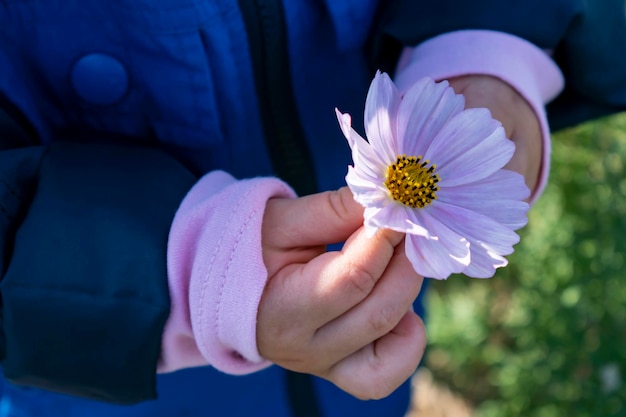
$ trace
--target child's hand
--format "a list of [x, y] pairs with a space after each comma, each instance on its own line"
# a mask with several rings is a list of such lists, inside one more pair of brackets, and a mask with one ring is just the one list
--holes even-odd
[[[363, 234], [363, 208], [353, 200], [350, 190], [346, 187], [338, 190], [295, 199], [273, 199], [268, 202], [263, 223], [263, 255], [270, 276], [258, 311], [257, 334], [258, 350], [263, 357], [287, 369], [316, 375], [329, 380], [347, 392], [361, 399], [381, 398], [388, 395], [411, 376], [423, 356], [426, 338], [424, 326], [421, 320], [412, 310], [412, 304], [420, 290], [423, 278], [415, 273], [404, 254], [403, 234], [386, 230], [369, 239]], [[325, 252], [325, 245], [348, 239], [341, 252]]]
[[467, 108], [484, 107], [490, 110], [493, 117], [502, 123], [507, 135], [516, 145], [515, 154], [506, 168], [518, 172], [523, 175], [530, 190], [534, 190], [537, 184], [542, 158], [542, 146], [541, 129], [538, 119], [530, 105], [518, 92], [505, 82], [497, 78], [484, 75], [470, 75], [461, 77], [449, 79], [450, 85], [455, 91], [465, 96]]

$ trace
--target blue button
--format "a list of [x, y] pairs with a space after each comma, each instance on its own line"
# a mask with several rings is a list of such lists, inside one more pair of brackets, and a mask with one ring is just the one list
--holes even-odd
[[101, 53], [94, 53], [85, 56], [78, 60], [74, 66], [71, 73], [71, 78], [72, 84], [77, 94], [84, 100], [92, 104], [103, 105], [111, 105], [118, 101], [126, 94], [129, 84], [128, 74], [124, 66], [116, 59], [109, 55]]

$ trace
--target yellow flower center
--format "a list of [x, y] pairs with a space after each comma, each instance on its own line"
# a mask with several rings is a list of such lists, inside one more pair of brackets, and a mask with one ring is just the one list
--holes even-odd
[[437, 184], [440, 180], [439, 175], [434, 172], [436, 167], [435, 163], [431, 165], [429, 160], [422, 161], [422, 156], [408, 156], [404, 154], [398, 156], [396, 162], [387, 168], [387, 177], [385, 185], [390, 192], [393, 199], [413, 208], [423, 208], [429, 205], [432, 201], [436, 199], [436, 193], [439, 189]]

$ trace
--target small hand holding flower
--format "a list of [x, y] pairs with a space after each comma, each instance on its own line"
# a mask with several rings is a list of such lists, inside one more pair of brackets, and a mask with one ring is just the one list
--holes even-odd
[[[386, 229], [372, 238], [366, 237], [363, 228], [363, 208], [355, 202], [349, 189], [345, 187], [339, 190], [293, 199], [273, 199], [268, 202], [265, 212], [262, 231], [264, 261], [268, 271], [269, 280], [261, 300], [257, 317], [257, 347], [261, 356], [287, 369], [316, 375], [329, 380], [350, 394], [363, 399], [381, 398], [388, 395], [411, 376], [423, 356], [426, 338], [424, 326], [411, 307], [421, 288], [423, 278], [415, 273], [404, 253], [403, 234]], [[326, 252], [326, 245], [347, 240], [341, 251]]]

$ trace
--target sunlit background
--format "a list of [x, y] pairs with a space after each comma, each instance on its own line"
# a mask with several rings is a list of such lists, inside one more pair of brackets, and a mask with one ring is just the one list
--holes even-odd
[[501, 269], [492, 280], [474, 280], [456, 275], [447, 281], [432, 282], [428, 305], [428, 324], [429, 346], [424, 368], [415, 379], [415, 404], [410, 416], [447, 417], [583, 417], [626, 416], [626, 113], [582, 125], [554, 135], [551, 177], [547, 190], [529, 214], [529, 224], [521, 233], [522, 239], [507, 268]]

